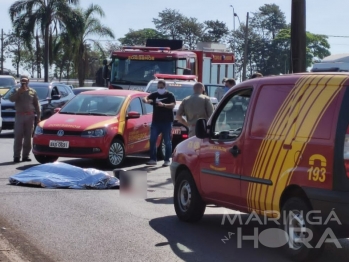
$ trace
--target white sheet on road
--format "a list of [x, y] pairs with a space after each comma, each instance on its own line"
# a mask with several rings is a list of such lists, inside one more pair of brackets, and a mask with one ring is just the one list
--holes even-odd
[[116, 177], [110, 175], [106, 172], [91, 168], [85, 169], [64, 163], [58, 162], [45, 164], [32, 167], [15, 175], [10, 177], [9, 180], [10, 184], [17, 185], [34, 185], [49, 188], [58, 188], [81, 189], [111, 189], [119, 186], [120, 182]]

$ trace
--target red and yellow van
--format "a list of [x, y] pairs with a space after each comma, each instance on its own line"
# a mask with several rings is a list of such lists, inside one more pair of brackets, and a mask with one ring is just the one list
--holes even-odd
[[[39, 123], [35, 130], [33, 141], [33, 154], [39, 163], [55, 162], [59, 157], [66, 157], [100, 159], [105, 159], [109, 166], [114, 167], [121, 166], [126, 156], [138, 153], [149, 151], [150, 125], [151, 127], [153, 107], [143, 102], [142, 99], [148, 95], [148, 93], [129, 90], [99, 90], [93, 91], [83, 92], [77, 95], [55, 114], [48, 119]], [[157, 143], [159, 156], [164, 152], [161, 141], [160, 135]]]
[[[308, 221], [307, 215], [321, 217], [323, 222], [331, 216], [339, 218], [330, 220], [342, 224], [335, 230], [336, 223], [329, 224], [338, 238], [349, 237], [349, 231], [341, 229], [349, 224], [349, 73], [305, 73], [254, 79], [243, 82], [234, 87], [226, 94], [209, 120], [198, 120], [196, 127], [196, 136], [182, 142], [175, 149], [171, 166], [171, 175], [174, 185], [174, 200], [176, 213], [182, 221], [198, 221], [203, 215], [207, 204], [212, 204], [249, 213], [254, 212], [263, 216], [280, 218], [281, 226], [288, 238], [287, 252], [298, 261], [304, 261], [319, 254], [320, 248], [310, 248], [304, 244], [303, 229], [310, 228], [314, 234], [309, 243], [314, 247], [327, 225], [316, 226]], [[296, 227], [301, 230], [301, 234], [293, 234]]]

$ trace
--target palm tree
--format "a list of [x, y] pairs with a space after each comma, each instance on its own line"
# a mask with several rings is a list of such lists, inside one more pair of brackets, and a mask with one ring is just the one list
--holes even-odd
[[72, 6], [78, 4], [80, 0], [19, 0], [12, 4], [9, 11], [11, 20], [15, 29], [27, 43], [30, 43], [33, 38], [35, 30], [37, 26], [41, 29], [42, 34], [44, 38], [44, 72], [45, 82], [48, 82], [48, 71], [50, 58], [50, 39], [52, 39], [52, 32], [57, 31], [61, 28], [65, 28], [69, 32], [74, 35], [81, 22], [81, 17], [78, 12], [72, 9]]
[[89, 65], [88, 64], [88, 48], [89, 42], [95, 44], [100, 50], [104, 50], [100, 44], [99, 41], [89, 38], [91, 36], [108, 37], [115, 38], [113, 32], [108, 26], [102, 25], [100, 21], [94, 15], [96, 14], [101, 17], [104, 17], [105, 15], [101, 7], [98, 5], [91, 4], [86, 10], [79, 9], [80, 12], [83, 18], [83, 24], [81, 28], [78, 29], [79, 33], [76, 39], [76, 44], [77, 50], [75, 60], [75, 64], [78, 74], [79, 86], [84, 86], [84, 81], [85, 81]]

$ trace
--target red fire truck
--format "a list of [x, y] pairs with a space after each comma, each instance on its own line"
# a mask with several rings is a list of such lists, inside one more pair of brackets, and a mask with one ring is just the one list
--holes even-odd
[[[235, 58], [233, 53], [227, 51], [225, 45], [213, 43], [198, 43], [197, 50], [183, 50], [183, 45], [181, 40], [166, 40], [148, 39], [146, 46], [124, 46], [121, 50], [111, 53], [111, 61], [109, 65], [110, 75], [105, 75], [109, 83], [109, 89], [130, 89], [143, 91], [150, 80], [154, 80], [154, 74], [196, 75], [199, 82], [206, 84], [220, 84], [225, 77], [233, 77], [234, 66]], [[105, 65], [104, 72], [107, 72], [108, 65]]]

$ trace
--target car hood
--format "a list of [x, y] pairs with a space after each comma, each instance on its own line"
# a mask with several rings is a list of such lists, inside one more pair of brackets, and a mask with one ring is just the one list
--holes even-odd
[[118, 116], [102, 116], [80, 115], [74, 115], [62, 114], [56, 113], [46, 120], [42, 121], [39, 125], [45, 129], [52, 130], [58, 130], [62, 129], [68, 131], [81, 131], [94, 129], [104, 127], [109, 125], [113, 123], [118, 123]]

